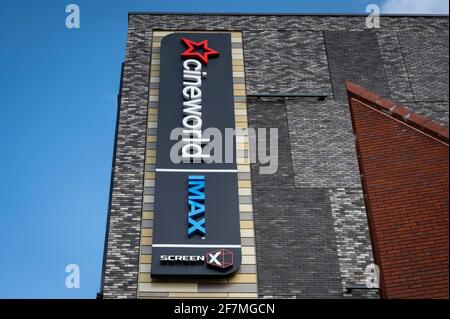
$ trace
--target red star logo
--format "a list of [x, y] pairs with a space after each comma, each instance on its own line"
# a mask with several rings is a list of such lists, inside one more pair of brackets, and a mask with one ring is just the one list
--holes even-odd
[[[188, 49], [184, 51], [181, 55], [181, 57], [186, 58], [196, 58], [199, 60], [204, 64], [208, 64], [208, 57], [214, 57], [219, 56], [220, 53], [208, 47], [208, 40], [204, 40], [198, 43], [185, 38], [181, 38], [182, 42], [186, 45]], [[195, 49], [201, 49], [204, 53], [196, 52]]]

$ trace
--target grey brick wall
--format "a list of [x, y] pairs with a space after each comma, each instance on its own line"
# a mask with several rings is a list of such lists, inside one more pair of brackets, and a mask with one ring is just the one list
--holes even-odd
[[387, 84], [390, 90], [390, 97], [394, 100], [400, 102], [413, 101], [414, 98], [410, 82], [409, 83], [408, 74], [404, 60], [402, 51], [400, 47], [399, 38], [396, 32], [377, 32], [378, 48], [382, 57], [387, 79]]
[[140, 224], [142, 209], [143, 183], [145, 154], [145, 138], [147, 118], [147, 108], [148, 92], [151, 33], [142, 32], [139, 25], [130, 24], [128, 32], [127, 55], [123, 68], [122, 85], [118, 117], [118, 124], [115, 145], [115, 152], [110, 203], [110, 208], [108, 214], [107, 241], [105, 250], [102, 288], [104, 298], [136, 298], [137, 294], [140, 235]]
[[[327, 226], [327, 232], [334, 234], [342, 288], [341, 293], [345, 292], [345, 288], [351, 286], [363, 286], [366, 278], [365, 270], [368, 265], [373, 263], [371, 244], [355, 147], [355, 142], [352, 130], [349, 110], [345, 103], [333, 100], [321, 101], [305, 99], [290, 99], [286, 101], [290, 146], [291, 146], [294, 180], [295, 185], [300, 188], [325, 192], [326, 198], [322, 199], [322, 203], [326, 205], [325, 211], [332, 224]], [[303, 231], [304, 223], [298, 231]], [[316, 219], [315, 223], [322, 222]]]
[[[168, 30], [235, 30], [244, 32], [244, 54], [246, 61], [246, 84], [248, 93], [328, 93], [331, 100], [326, 102], [304, 100], [252, 101], [249, 122], [258, 125], [274, 125], [282, 128], [283, 137], [279, 171], [273, 177], [262, 177], [252, 166], [258, 266], [258, 277], [261, 296], [298, 297], [343, 296], [344, 285], [360, 283], [363, 277], [361, 270], [372, 257], [351, 134], [343, 81], [352, 80], [380, 94], [402, 102], [417, 111], [448, 126], [448, 17], [382, 17], [380, 30], [365, 31], [365, 17], [325, 16], [152, 15], [134, 14], [129, 16], [129, 25], [115, 154], [102, 288], [105, 298], [136, 298], [140, 223], [142, 204], [146, 120], [148, 100], [149, 65], [151, 50], [151, 36], [153, 29]], [[288, 269], [284, 249], [298, 262], [298, 269]], [[314, 240], [314, 232], [320, 232], [321, 237]]]
[[400, 45], [404, 58], [415, 101], [437, 101], [448, 100], [449, 73], [448, 65], [449, 53], [448, 30], [437, 33], [431, 30], [421, 30], [423, 31], [413, 33], [409, 32], [399, 32]]
[[[364, 202], [364, 196], [360, 186], [355, 186], [351, 187], [347, 187], [329, 188], [329, 197], [334, 225], [334, 232], [336, 239], [336, 243], [343, 289], [347, 287], [363, 287], [368, 274], [367, 267], [373, 263], [373, 258], [370, 239], [365, 207]], [[376, 297], [379, 291], [359, 291], [361, 297], [365, 295], [368, 297]]]
[[244, 32], [246, 79], [249, 94], [262, 93], [299, 93], [312, 94], [319, 93], [331, 95], [332, 91], [323, 36], [321, 32], [311, 31], [280, 31], [266, 30], [264, 31], [248, 31]]
[[360, 179], [349, 110], [345, 107], [345, 103], [340, 104], [334, 100], [320, 101], [313, 99], [296, 99], [286, 101], [292, 154], [292, 160], [294, 168], [294, 180], [297, 187], [354, 187], [360, 185]]
[[255, 232], [257, 252], [259, 295], [263, 298], [329, 298], [342, 296], [342, 289], [338, 259], [333, 228], [333, 220], [330, 210], [329, 196], [327, 188], [316, 188], [298, 187], [294, 186], [291, 150], [286, 112], [285, 101], [262, 101], [253, 99], [248, 104], [249, 126], [255, 128], [278, 128], [279, 144], [279, 171], [273, 175], [259, 175], [259, 164], [252, 165], [253, 200], [255, 217]]
[[389, 96], [389, 90], [387, 84], [387, 80], [381, 55], [378, 49], [378, 45], [375, 32], [367, 31], [328, 31], [324, 32], [328, 59], [335, 96], [336, 100], [347, 101], [347, 94], [345, 88], [345, 81], [349, 80], [362, 86], [383, 96]]
[[401, 102], [412, 110], [448, 126], [449, 64], [448, 26], [441, 26], [438, 21], [449, 21], [445, 18], [436, 20], [435, 28], [410, 29], [408, 27], [401, 31], [377, 31], [379, 49], [381, 53], [390, 91], [390, 98], [395, 101]]

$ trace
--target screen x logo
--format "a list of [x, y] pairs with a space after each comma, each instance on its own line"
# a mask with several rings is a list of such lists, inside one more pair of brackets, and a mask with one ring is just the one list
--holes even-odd
[[221, 251], [219, 251], [214, 254], [214, 255], [210, 253], [209, 256], [210, 258], [208, 262], [210, 264], [214, 264], [218, 266], [222, 266], [222, 264], [218, 261], [218, 257], [221, 253]]
[[225, 249], [222, 249], [214, 251], [207, 253], [207, 255], [206, 262], [208, 266], [215, 268], [224, 269], [228, 268], [233, 265], [233, 252]]

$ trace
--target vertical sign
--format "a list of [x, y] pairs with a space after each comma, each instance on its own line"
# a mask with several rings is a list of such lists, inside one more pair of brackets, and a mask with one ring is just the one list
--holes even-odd
[[[238, 270], [241, 262], [241, 251], [237, 175], [237, 162], [225, 163], [225, 144], [222, 139], [222, 150], [215, 149], [214, 152], [221, 152], [223, 160], [219, 163], [208, 163], [208, 153], [204, 148], [210, 137], [204, 134], [206, 129], [213, 128], [220, 130], [224, 138], [226, 128], [235, 128], [232, 65], [231, 34], [188, 33], [174, 33], [163, 38], [160, 50], [160, 75], [158, 115], [154, 216], [151, 277], [174, 276], [181, 277], [185, 276], [212, 277], [226, 276]], [[173, 162], [170, 155], [173, 147], [177, 142], [181, 147], [182, 162], [177, 163]], [[183, 131], [183, 139], [171, 140], [171, 131], [180, 127]], [[235, 140], [233, 140], [233, 155], [235, 155]]]

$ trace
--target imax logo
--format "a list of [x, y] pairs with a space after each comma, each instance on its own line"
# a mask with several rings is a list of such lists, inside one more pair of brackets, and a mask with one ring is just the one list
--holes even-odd
[[201, 175], [190, 175], [188, 178], [188, 205], [189, 209], [188, 216], [188, 236], [190, 237], [196, 233], [200, 234], [202, 236], [206, 235], [205, 223], [206, 221], [204, 217], [205, 211], [205, 176]]

